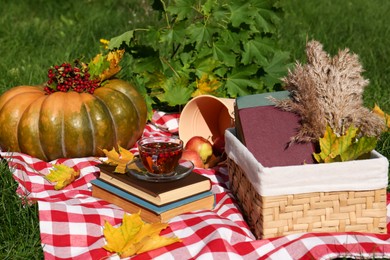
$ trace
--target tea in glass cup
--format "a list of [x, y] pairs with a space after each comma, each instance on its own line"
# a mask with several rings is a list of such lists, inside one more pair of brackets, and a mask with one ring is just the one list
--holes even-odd
[[138, 145], [139, 155], [141, 160], [147, 171], [152, 174], [161, 175], [166, 175], [173, 174], [179, 163], [179, 159], [181, 158], [183, 149], [183, 141], [178, 138], [172, 137], [148, 137], [140, 139], [137, 143]]

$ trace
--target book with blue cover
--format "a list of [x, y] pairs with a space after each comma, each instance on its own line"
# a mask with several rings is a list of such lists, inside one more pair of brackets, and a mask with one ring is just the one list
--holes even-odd
[[115, 172], [115, 166], [104, 164], [96, 165], [100, 170], [99, 178], [112, 185], [117, 187], [158, 206], [170, 203], [211, 189], [211, 182], [209, 178], [203, 175], [193, 172], [183, 178], [170, 182], [150, 182], [138, 179], [130, 174], [121, 174]]
[[119, 188], [104, 181], [99, 178], [91, 181], [92, 187], [92, 196], [102, 199], [119, 207], [130, 213], [137, 213], [140, 211], [141, 218], [146, 222], [166, 222], [170, 219], [178, 215], [188, 212], [198, 210], [210, 210], [214, 208], [215, 200], [215, 196], [210, 190], [191, 196], [182, 199], [171, 203], [160, 206], [158, 206]]

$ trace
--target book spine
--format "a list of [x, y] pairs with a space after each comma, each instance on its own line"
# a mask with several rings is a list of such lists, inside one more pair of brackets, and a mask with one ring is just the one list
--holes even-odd
[[92, 184], [92, 196], [99, 198], [106, 201], [107, 202], [115, 205], [121, 208], [125, 211], [129, 213], [134, 214], [139, 212], [142, 219], [146, 222], [152, 223], [164, 221], [161, 216], [139, 205], [137, 205], [106, 190], [96, 185]]
[[161, 206], [157, 206], [147, 201], [135, 196], [130, 193], [124, 191], [99, 179], [91, 180], [91, 183], [101, 188], [109, 191], [125, 199], [150, 210], [156, 213], [156, 214], [160, 214], [171, 209], [176, 208], [182, 205], [187, 204], [205, 197], [209, 196], [213, 192], [208, 191], [188, 197], [181, 200], [177, 201]]

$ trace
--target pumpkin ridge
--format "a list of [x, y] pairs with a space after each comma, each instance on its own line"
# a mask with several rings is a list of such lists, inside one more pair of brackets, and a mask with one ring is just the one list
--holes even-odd
[[42, 104], [40, 117], [39, 122], [39, 130], [41, 134], [39, 139], [41, 143], [46, 156], [47, 156], [49, 161], [57, 158], [64, 157], [65, 146], [64, 141], [64, 109], [66, 105], [64, 96], [67, 94], [63, 92], [56, 92], [46, 96], [46, 98]]
[[[42, 104], [47, 96], [43, 95], [31, 103], [25, 111], [21, 117], [19, 124], [16, 129], [18, 129], [17, 134], [18, 132], [18, 138], [20, 150], [24, 153], [29, 150], [31, 155], [44, 160], [48, 159], [43, 149], [41, 142], [34, 142], [34, 133], [39, 141], [40, 139], [39, 122], [41, 114], [42, 108]], [[32, 129], [35, 125], [37, 129]], [[34, 111], [33, 109], [37, 109], [39, 111]]]
[[[118, 139], [118, 132], [115, 120], [114, 121], [114, 117], [110, 109], [107, 109], [109, 116], [111, 122], [114, 127], [113, 128], [114, 132], [113, 130], [114, 138], [113, 136], [114, 144], [112, 145], [116, 145], [115, 143]], [[107, 107], [107, 105], [105, 101], [98, 96], [96, 95], [94, 95], [94, 97], [106, 107]], [[96, 92], [94, 93], [96, 94]]]
[[[109, 109], [112, 117], [113, 123], [115, 126], [116, 133], [114, 146], [119, 145], [128, 149], [132, 147], [129, 146], [133, 145], [140, 135], [139, 129], [140, 129], [139, 121], [140, 121], [139, 115], [134, 103], [128, 96], [126, 90], [130, 91], [134, 88], [131, 86], [123, 91], [116, 89], [117, 86], [121, 88], [120, 83], [125, 81], [119, 80], [110, 80], [104, 87], [98, 88], [95, 92], [95, 97], [99, 97], [100, 100], [108, 106], [106, 107], [112, 107], [111, 102], [107, 103], [104, 97], [109, 96], [115, 95], [118, 100], [122, 100], [129, 106], [131, 103], [131, 109], [121, 110], [123, 111], [127, 111], [126, 114], [130, 117], [122, 118], [118, 118], [118, 115], [112, 114], [111, 111], [113, 109]], [[122, 122], [121, 127], [117, 126], [117, 122], [121, 120]], [[123, 125], [127, 124], [126, 134], [123, 129], [124, 129]], [[128, 134], [128, 138], [124, 137]], [[123, 102], [119, 102], [120, 105]], [[131, 121], [137, 122], [135, 123]]]
[[[36, 99], [36, 94], [31, 95], [25, 95], [25, 99], [16, 99], [16, 97], [20, 95], [12, 96], [8, 99], [5, 99], [4, 105], [1, 106], [0, 113], [0, 124], [2, 127], [10, 123], [9, 121], [11, 120], [11, 126], [2, 129], [0, 140], [0, 147], [4, 148], [3, 145], [12, 151], [18, 152], [22, 152], [20, 148], [18, 135], [16, 129], [18, 129], [21, 119], [23, 115], [34, 99]], [[18, 102], [18, 110], [13, 110], [14, 107], [12, 103], [13, 100]], [[12, 111], [9, 109], [13, 109]]]
[[65, 104], [67, 107], [66, 111], [63, 114], [63, 119], [64, 127], [62, 128], [64, 132], [63, 136], [64, 138], [64, 154], [66, 158], [80, 157], [83, 154], [91, 154], [92, 152], [91, 146], [87, 144], [93, 143], [94, 138], [90, 128], [86, 125], [89, 123], [88, 112], [84, 104], [83, 99], [80, 93], [74, 92], [68, 92], [65, 96]]
[[[105, 87], [121, 93], [127, 97], [135, 110], [137, 114], [138, 122], [138, 129], [139, 129], [143, 130], [139, 133], [136, 133], [141, 136], [144, 128], [146, 124], [147, 114], [147, 109], [146, 104], [144, 101], [144, 97], [138, 92], [134, 86], [127, 82], [119, 79], [114, 79], [109, 81], [110, 82], [103, 87]], [[125, 145], [129, 148], [132, 144], [132, 140], [129, 140], [129, 143]], [[136, 106], [139, 105], [141, 106]]]
[[81, 96], [90, 121], [91, 128], [93, 128], [93, 143], [94, 149], [93, 153], [98, 155], [103, 156], [104, 154], [102, 150], [104, 147], [108, 149], [114, 145], [115, 140], [112, 138], [114, 129], [113, 124], [112, 116], [109, 110], [105, 104], [97, 96], [88, 94], [86, 93], [82, 93]]
[[[140, 127], [144, 126], [146, 122], [147, 113], [147, 109], [146, 104], [144, 100], [144, 97], [138, 92], [134, 86], [125, 81], [117, 79], [114, 80], [110, 80], [113, 82], [119, 82], [116, 86], [120, 85], [119, 86], [125, 85], [129, 86], [130, 85], [132, 89], [131, 89], [127, 87], [125, 88], [130, 91], [130, 93], [127, 91], [123, 91], [123, 92], [114, 87], [114, 86], [108, 85], [110, 88], [120, 92], [126, 95], [129, 99], [133, 105], [137, 112], [139, 120], [140, 119], [145, 118], [145, 122], [139, 121], [140, 123]], [[137, 103], [140, 105], [142, 103], [142, 108], [135, 105]], [[137, 98], [143, 101], [141, 102], [137, 101]], [[135, 98], [134, 95], [138, 95]], [[144, 113], [140, 112], [144, 110]]]
[[96, 153], [96, 142], [94, 141], [95, 137], [96, 130], [92, 122], [91, 116], [88, 110], [87, 106], [82, 98], [82, 107], [84, 108], [86, 115], [88, 119], [88, 126], [91, 132], [93, 141], [92, 144], [92, 152], [93, 154]]

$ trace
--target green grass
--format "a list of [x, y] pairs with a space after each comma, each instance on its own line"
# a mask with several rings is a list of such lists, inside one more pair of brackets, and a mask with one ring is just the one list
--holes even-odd
[[0, 219], [1, 232], [0, 230], [0, 259], [42, 259], [43, 257], [40, 241], [38, 211], [38, 205], [36, 204], [30, 206], [23, 203], [23, 201], [18, 197], [14, 195], [18, 184], [13, 180], [11, 172], [3, 161], [0, 165]]
[[[147, 3], [153, 1], [123, 0], [81, 0], [77, 1], [27, 0], [2, 0], [0, 11], [0, 93], [14, 86], [42, 84], [46, 79], [46, 71], [52, 65], [84, 56], [90, 60], [99, 50], [99, 38], [109, 39], [142, 24], [154, 21]], [[386, 111], [390, 112], [390, 89], [388, 85], [390, 81], [390, 67], [387, 60], [390, 54], [390, 29], [387, 25], [385, 17], [390, 9], [390, 2], [379, 0], [353, 0], [348, 1], [330, 0], [281, 0], [287, 14], [281, 28], [280, 42], [284, 50], [291, 52], [292, 60], [304, 60], [305, 55], [304, 51], [306, 39], [316, 39], [323, 43], [325, 50], [333, 54], [346, 47], [359, 55], [366, 71], [365, 76], [371, 82], [364, 95], [366, 105], [371, 108], [376, 102]], [[4, 163], [0, 163], [0, 259], [42, 259], [39, 233], [37, 205], [23, 205], [15, 193], [17, 185], [13, 180], [10, 172]], [[390, 134], [384, 136], [376, 148], [390, 159]]]

